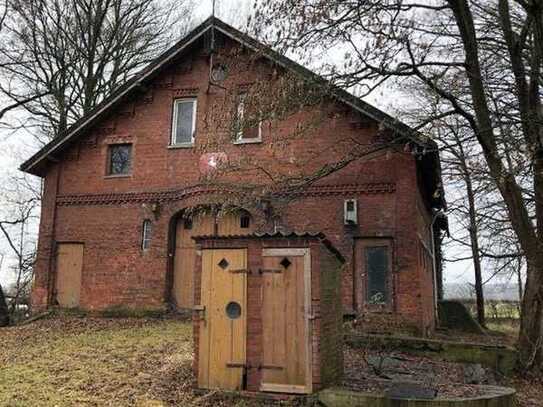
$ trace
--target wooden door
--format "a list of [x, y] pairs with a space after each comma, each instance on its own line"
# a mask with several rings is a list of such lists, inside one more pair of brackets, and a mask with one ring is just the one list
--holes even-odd
[[203, 309], [203, 316], [199, 328], [199, 365], [198, 384], [200, 388], [217, 388], [229, 390], [242, 390], [244, 386], [244, 369], [246, 358], [246, 272], [247, 263], [246, 249], [226, 249], [222, 250], [202, 250], [202, 261], [201, 303], [199, 308]]
[[263, 348], [262, 379], [261, 390], [294, 393], [310, 393], [312, 385], [311, 366], [310, 318], [311, 314], [310, 273], [310, 256], [309, 249], [263, 249], [263, 283], [262, 302]]
[[83, 257], [84, 245], [80, 243], [60, 243], [57, 245], [56, 282], [56, 296], [58, 303], [61, 307], [70, 308], [78, 307], [80, 303], [81, 280], [83, 263]]
[[240, 235], [249, 234], [254, 231], [254, 226], [252, 220], [247, 212], [239, 210], [227, 213], [217, 218], [214, 214], [210, 214], [195, 216], [191, 221], [187, 221], [180, 219], [177, 225], [176, 236], [176, 246], [174, 258], [174, 268], [173, 297], [178, 308], [191, 308], [193, 305], [193, 290], [194, 268], [196, 252], [195, 243], [192, 237], [202, 235]]
[[195, 216], [192, 220], [180, 219], [177, 224], [176, 239], [176, 246], [174, 260], [174, 271], [173, 294], [176, 304], [178, 308], [191, 308], [193, 304], [194, 272], [195, 257], [196, 255], [195, 242], [191, 237], [201, 235], [213, 235], [215, 230], [214, 217], [210, 215]]

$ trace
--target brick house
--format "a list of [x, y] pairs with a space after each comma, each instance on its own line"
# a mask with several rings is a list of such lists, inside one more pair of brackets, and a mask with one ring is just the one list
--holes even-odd
[[[439, 157], [433, 142], [423, 140], [412, 129], [346, 92], [327, 86], [320, 77], [213, 17], [199, 26], [23, 164], [20, 169], [43, 178], [44, 188], [32, 304], [35, 310], [55, 305], [96, 310], [119, 306], [136, 308], [193, 307], [193, 266], [197, 255], [193, 235], [240, 235], [254, 232], [283, 231], [322, 232], [347, 260], [342, 279], [343, 310], [376, 330], [406, 329], [424, 335], [435, 326], [436, 284], [441, 280], [432, 255], [444, 222], [434, 214], [445, 206], [441, 183]], [[326, 89], [326, 96], [285, 114], [267, 116], [264, 102], [255, 109], [248, 94], [259, 87], [275, 101], [275, 88], [293, 83], [283, 78], [297, 77]], [[369, 151], [350, 161], [354, 147]], [[255, 111], [262, 116], [253, 124], [247, 117]], [[306, 123], [303, 138], [299, 133]]]

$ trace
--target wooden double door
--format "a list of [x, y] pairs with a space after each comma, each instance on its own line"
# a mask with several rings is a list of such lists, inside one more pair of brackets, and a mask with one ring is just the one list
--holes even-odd
[[[262, 249], [262, 269], [247, 271], [247, 249], [210, 249], [202, 251], [201, 303], [198, 308], [203, 311], [199, 324], [199, 357], [198, 382], [200, 388], [236, 390], [246, 389], [247, 375], [261, 372], [260, 391], [291, 393], [310, 393], [311, 389], [310, 288], [310, 258], [309, 249]], [[255, 338], [247, 338], [247, 322], [262, 326], [261, 336], [257, 340], [262, 342], [253, 349], [261, 349], [262, 355], [247, 355], [247, 342], [254, 344]], [[247, 278], [257, 278], [260, 289], [247, 292]], [[260, 361], [257, 367], [251, 359]]]
[[174, 258], [174, 273], [172, 294], [178, 308], [191, 308], [193, 304], [194, 276], [194, 270], [196, 251], [196, 246], [192, 237], [206, 235], [243, 235], [252, 233], [254, 230], [253, 220], [247, 212], [241, 210], [227, 213], [219, 216], [215, 214], [200, 214], [188, 219], [181, 219], [177, 222], [176, 233], [176, 244]]

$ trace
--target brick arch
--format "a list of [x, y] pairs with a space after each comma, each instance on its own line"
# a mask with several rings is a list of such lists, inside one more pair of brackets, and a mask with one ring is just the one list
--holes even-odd
[[164, 296], [166, 304], [173, 306], [174, 300], [173, 295], [175, 264], [176, 239], [177, 235], [177, 223], [183, 216], [187, 210], [200, 207], [210, 207], [228, 204], [229, 206], [236, 207], [248, 213], [254, 222], [257, 230], [262, 231], [269, 229], [271, 225], [270, 217], [264, 206], [256, 204], [248, 205], [246, 201], [234, 194], [228, 195], [228, 200], [226, 203], [224, 194], [203, 194], [189, 197], [181, 200], [168, 203], [163, 209], [163, 214], [169, 218], [167, 228], [167, 267], [165, 277], [165, 291]]

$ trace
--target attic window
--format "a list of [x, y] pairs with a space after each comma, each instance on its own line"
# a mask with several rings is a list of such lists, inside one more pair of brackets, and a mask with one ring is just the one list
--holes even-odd
[[183, 99], [177, 99], [174, 101], [172, 127], [171, 146], [192, 146], [194, 143], [196, 127], [196, 110], [197, 102], [195, 98], [185, 98]]
[[237, 102], [234, 121], [235, 143], [238, 144], [260, 142], [261, 140], [261, 121], [255, 116], [254, 109], [251, 109], [248, 91], [239, 91], [237, 98]]
[[108, 153], [108, 168], [107, 175], [115, 176], [122, 175], [129, 175], [131, 171], [132, 163], [132, 144], [114, 144], [109, 146]]
[[211, 78], [213, 82], [218, 83], [223, 81], [227, 78], [228, 74], [228, 71], [226, 66], [222, 64], [215, 64], [212, 69], [211, 72]]

